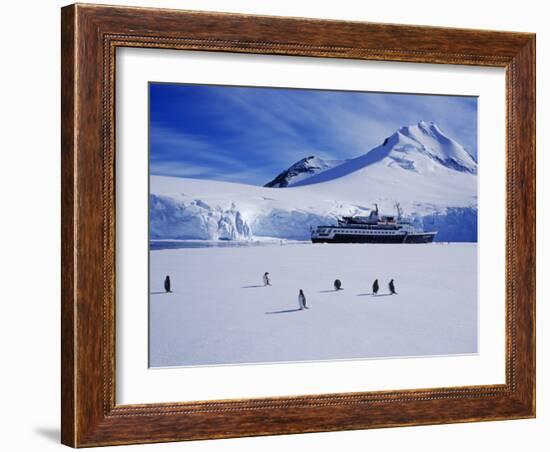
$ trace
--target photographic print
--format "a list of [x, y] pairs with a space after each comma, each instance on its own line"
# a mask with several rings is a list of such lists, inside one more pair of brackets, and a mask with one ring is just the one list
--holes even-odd
[[160, 83], [149, 83], [149, 367], [251, 364], [475, 354], [478, 350], [478, 198], [477, 97], [467, 96]]

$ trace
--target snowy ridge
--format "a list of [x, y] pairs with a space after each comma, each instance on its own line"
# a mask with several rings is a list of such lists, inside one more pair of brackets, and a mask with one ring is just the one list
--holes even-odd
[[293, 164], [286, 170], [282, 172], [274, 179], [264, 185], [265, 187], [282, 188], [293, 185], [314, 175], [330, 169], [343, 163], [343, 160], [324, 160], [315, 156], [308, 156]]
[[327, 162], [312, 156], [300, 161], [278, 176], [265, 187], [217, 181], [157, 176], [151, 176], [150, 215], [150, 235], [152, 239], [237, 240], [260, 239], [264, 237], [286, 239], [309, 240], [311, 227], [326, 224], [335, 224], [338, 217], [345, 215], [367, 215], [375, 202], [383, 213], [394, 213], [394, 203], [398, 201], [406, 215], [411, 217], [427, 231], [438, 231], [436, 241], [477, 241], [477, 163], [461, 145], [447, 136], [433, 123], [421, 122], [415, 125], [401, 128], [374, 149], [359, 157], [341, 162]]
[[413, 142], [413, 146], [419, 146], [422, 152], [443, 165], [449, 168], [459, 171], [477, 174], [477, 164], [473, 157], [466, 149], [453, 139], [446, 136], [435, 123], [421, 121], [416, 125], [401, 128], [397, 133], [408, 138]]
[[477, 163], [464, 147], [444, 134], [436, 124], [421, 121], [417, 124], [401, 128], [379, 145], [368, 152], [356, 158], [345, 161], [340, 165], [321, 173], [295, 183], [295, 186], [314, 184], [334, 180], [358, 172], [362, 174], [366, 172], [381, 171], [385, 168], [392, 168], [428, 175], [433, 179], [433, 173], [446, 174], [446, 170], [473, 175], [477, 175]]

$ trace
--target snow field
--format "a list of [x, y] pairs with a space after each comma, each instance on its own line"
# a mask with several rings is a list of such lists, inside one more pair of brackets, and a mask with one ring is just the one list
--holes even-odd
[[[150, 251], [150, 367], [210, 365], [437, 355], [477, 353], [477, 248], [476, 244], [455, 244], [400, 245], [306, 244], [216, 248], [190, 248]], [[310, 310], [298, 311], [298, 290], [303, 288]], [[164, 294], [163, 279], [170, 274], [173, 293]], [[263, 287], [262, 276], [266, 270], [271, 274], [272, 287]], [[379, 296], [371, 296], [372, 283], [378, 277], [380, 285]], [[387, 284], [393, 277], [398, 295], [389, 296]], [[335, 292], [332, 283], [338, 278], [342, 281], [344, 290]]]

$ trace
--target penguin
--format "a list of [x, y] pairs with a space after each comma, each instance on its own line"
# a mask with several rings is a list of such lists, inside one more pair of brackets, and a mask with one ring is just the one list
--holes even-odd
[[372, 287], [373, 295], [377, 295], [377, 294], [379, 290], [379, 285], [378, 280], [377, 278], [374, 282]]
[[394, 284], [394, 280], [392, 279], [389, 283], [389, 288], [390, 294], [397, 294]]
[[166, 293], [170, 293], [171, 291], [171, 284], [170, 277], [167, 275], [164, 281], [164, 288]]
[[302, 289], [300, 289], [298, 297], [299, 304], [300, 310], [306, 309], [310, 309], [306, 306], [306, 298], [304, 293]]
[[338, 279], [337, 278], [334, 282], [334, 289], [337, 291], [342, 289], [342, 284], [340, 280]]
[[268, 271], [267, 273], [266, 271], [263, 276], [264, 287], [265, 286], [271, 286], [269, 275]]

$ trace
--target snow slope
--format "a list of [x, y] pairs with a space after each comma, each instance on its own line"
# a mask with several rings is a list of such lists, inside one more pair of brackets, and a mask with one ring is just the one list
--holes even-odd
[[356, 158], [346, 161], [340, 165], [296, 183], [295, 187], [329, 182], [344, 184], [355, 191], [368, 189], [370, 194], [374, 190], [379, 196], [398, 195], [390, 187], [397, 182], [402, 186], [398, 187], [401, 191], [415, 187], [414, 191], [421, 201], [433, 191], [443, 191], [441, 196], [455, 199], [459, 198], [466, 199], [475, 196], [477, 180], [477, 164], [473, 158], [460, 144], [443, 134], [436, 124], [422, 121], [416, 125], [401, 128], [385, 140], [383, 144]]
[[[378, 245], [302, 245], [163, 250], [151, 252], [150, 295], [150, 366], [167, 366], [222, 364], [461, 354], [477, 353], [477, 246], [473, 244], [441, 244], [406, 246]], [[310, 310], [298, 311], [298, 290], [303, 288]], [[164, 294], [163, 281], [166, 274], [171, 276], [174, 293]], [[262, 287], [263, 271], [270, 271], [273, 287]], [[387, 282], [394, 278], [398, 296], [388, 296]], [[380, 281], [380, 295], [375, 297], [370, 294], [375, 277]], [[342, 281], [344, 290], [334, 293], [332, 285], [336, 277]]]
[[361, 156], [344, 162], [308, 177], [303, 172], [284, 189], [215, 181], [155, 176], [150, 178], [150, 230], [152, 239], [246, 240], [254, 238], [269, 237], [305, 240], [309, 238], [310, 227], [323, 224], [334, 224], [339, 216], [359, 214], [365, 215], [377, 202], [382, 213], [394, 213], [394, 202], [399, 201], [405, 214], [410, 216], [427, 230], [438, 230], [437, 241], [477, 241], [477, 164], [467, 151], [455, 141], [445, 136], [435, 124], [421, 122], [416, 125], [401, 128], [382, 144]]

